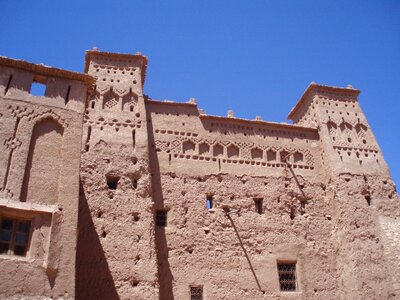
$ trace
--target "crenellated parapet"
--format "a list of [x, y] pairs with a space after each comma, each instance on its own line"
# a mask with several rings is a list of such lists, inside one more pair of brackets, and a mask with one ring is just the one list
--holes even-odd
[[[45, 105], [73, 110], [81, 113], [84, 109], [87, 95], [91, 90], [94, 82], [94, 78], [88, 75], [64, 70], [39, 64], [35, 64], [20, 60], [17, 60], [4, 57], [0, 57], [0, 95], [5, 98], [10, 98]], [[39, 96], [35, 96], [30, 93], [33, 84], [38, 83], [44, 86], [44, 94]]]

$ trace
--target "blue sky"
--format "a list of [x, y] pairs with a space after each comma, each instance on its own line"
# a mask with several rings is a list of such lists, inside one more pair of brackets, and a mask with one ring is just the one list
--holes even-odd
[[77, 71], [83, 71], [84, 51], [95, 46], [101, 50], [125, 53], [141, 52], [149, 57], [149, 63], [145, 91], [151, 98], [184, 101], [192, 97], [197, 98], [199, 106], [209, 114], [224, 115], [231, 108], [239, 118], [254, 118], [257, 114], [270, 121], [286, 121], [286, 117], [311, 81], [328, 85], [343, 86], [350, 84], [362, 91], [359, 100], [392, 172], [395, 182], [400, 183], [400, 123], [397, 119], [400, 109], [400, 0], [367, 1], [291, 1], [279, 0], [225, 1], [190, 1], [186, 0], [154, 1], [15, 1], [1, 0], [2, 16], [0, 20], [0, 55], [22, 59]]

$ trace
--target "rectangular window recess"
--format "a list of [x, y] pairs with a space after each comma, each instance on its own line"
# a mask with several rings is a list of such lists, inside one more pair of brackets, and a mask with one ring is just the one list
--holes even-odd
[[167, 225], [167, 211], [163, 210], [157, 210], [156, 212], [156, 216], [155, 223], [156, 221], [156, 226], [161, 227], [166, 227]]
[[30, 235], [30, 231], [31, 221], [27, 220], [23, 220], [5, 217], [0, 217], [0, 254], [14, 255], [19, 256], [25, 256], [28, 250], [28, 246]]
[[214, 208], [213, 201], [213, 196], [211, 195], [207, 195], [206, 200], [206, 205], [207, 209], [211, 209]]
[[36, 96], [44, 96], [45, 94], [46, 89], [46, 85], [45, 84], [34, 81], [31, 86], [30, 93], [31, 95]]
[[203, 287], [201, 286], [191, 286], [190, 289], [190, 299], [193, 300], [203, 300]]
[[264, 211], [263, 206], [263, 198], [254, 198], [255, 207], [255, 211], [259, 214], [263, 214]]
[[278, 268], [278, 273], [280, 286], [280, 290], [283, 292], [294, 292], [298, 290], [297, 286], [296, 269], [296, 263], [286, 263], [288, 262], [282, 263], [278, 262], [277, 266]]

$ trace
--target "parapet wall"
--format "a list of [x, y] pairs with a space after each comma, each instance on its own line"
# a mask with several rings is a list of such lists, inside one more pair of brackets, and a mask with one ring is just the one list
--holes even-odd
[[183, 104], [148, 100], [146, 107], [151, 120], [154, 139], [152, 147], [156, 149], [161, 173], [174, 173], [193, 176], [228, 174], [240, 176], [283, 176], [289, 166], [300, 175], [315, 182], [323, 181], [324, 175], [324, 169], [321, 162], [319, 136], [317, 130], [310, 128], [260, 121], [253, 121], [234, 118], [212, 116], [200, 114], [195, 104]]

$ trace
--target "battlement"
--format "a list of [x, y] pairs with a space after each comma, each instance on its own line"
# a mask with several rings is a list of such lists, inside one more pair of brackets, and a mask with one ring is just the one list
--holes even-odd
[[[58, 107], [66, 108], [82, 112], [86, 103], [87, 93], [91, 90], [95, 80], [92, 76], [76, 72], [69, 71], [39, 64], [35, 64], [20, 60], [12, 59], [4, 57], [0, 57], [0, 93], [3, 97], [17, 99], [34, 103]], [[40, 96], [35, 96], [30, 94], [33, 83], [38, 83], [45, 86], [44, 94]]]

